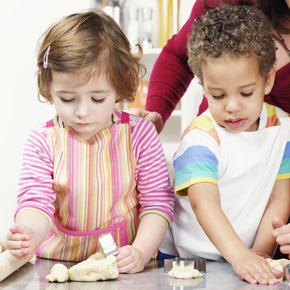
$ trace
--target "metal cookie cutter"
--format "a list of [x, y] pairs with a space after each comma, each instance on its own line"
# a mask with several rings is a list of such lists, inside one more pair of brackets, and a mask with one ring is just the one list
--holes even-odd
[[111, 234], [108, 234], [99, 239], [100, 243], [105, 255], [108, 256], [113, 255], [117, 255], [119, 252], [116, 244], [115, 243], [113, 238]]
[[285, 281], [290, 282], [290, 264], [288, 264], [284, 266], [283, 269], [283, 281]]
[[201, 272], [206, 272], [206, 259], [188, 258], [181, 258], [177, 257], [173, 259], [164, 259], [164, 272], [166, 273], [172, 270], [173, 267], [178, 266], [185, 266], [192, 265], [194, 269], [196, 269], [200, 271]]

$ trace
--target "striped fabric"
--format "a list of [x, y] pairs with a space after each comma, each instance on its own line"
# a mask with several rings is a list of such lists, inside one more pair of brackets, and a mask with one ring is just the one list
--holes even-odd
[[[220, 141], [216, 130], [213, 123], [209, 117], [205, 115], [201, 115], [192, 121], [182, 136], [182, 142], [179, 149], [174, 156], [175, 180], [175, 191], [177, 195], [182, 196], [187, 195], [187, 188], [195, 183], [204, 182], [210, 182], [218, 185], [218, 156]], [[277, 180], [290, 178], [290, 139], [286, 146], [283, 158], [277, 178]], [[277, 124], [278, 119], [275, 107], [265, 103], [265, 116], [265, 128], [278, 125]], [[259, 130], [264, 128], [259, 128]]]
[[[32, 131], [25, 147], [23, 158], [23, 164], [19, 184], [17, 213], [22, 210], [29, 208], [37, 209], [44, 214], [53, 225], [45, 240], [36, 252], [37, 256], [59, 260], [76, 261], [84, 260], [93, 253], [101, 249], [98, 240], [101, 236], [110, 232], [119, 247], [133, 242], [139, 223], [139, 214], [156, 213], [161, 215], [168, 220], [169, 224], [173, 218], [173, 206], [174, 200], [173, 191], [169, 183], [168, 174], [165, 159], [158, 136], [152, 124], [134, 116], [130, 116], [129, 124], [123, 124], [119, 121], [115, 125], [103, 130], [88, 140], [84, 140], [74, 135], [71, 131], [59, 127], [55, 119], [54, 126], [49, 128], [42, 126]], [[121, 117], [120, 112], [116, 112], [117, 117]]]

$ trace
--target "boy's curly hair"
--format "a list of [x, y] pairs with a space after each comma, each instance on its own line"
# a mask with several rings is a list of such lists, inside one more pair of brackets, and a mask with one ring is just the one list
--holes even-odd
[[273, 36], [268, 19], [259, 9], [253, 6], [227, 5], [223, 5], [218, 7], [210, 9], [206, 14], [200, 18], [196, 19], [192, 27], [192, 32], [187, 42], [188, 54], [188, 64], [190, 68], [203, 85], [203, 79], [201, 67], [202, 62], [206, 62], [209, 58], [219, 58], [225, 56], [229, 56], [234, 58], [247, 57], [255, 57], [258, 61], [260, 73], [267, 79], [269, 74], [275, 63], [276, 59], [276, 49]]

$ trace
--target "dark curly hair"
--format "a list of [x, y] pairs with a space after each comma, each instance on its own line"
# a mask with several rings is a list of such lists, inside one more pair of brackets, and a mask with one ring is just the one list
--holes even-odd
[[218, 7], [210, 9], [204, 16], [196, 19], [192, 27], [192, 31], [187, 43], [188, 53], [188, 64], [192, 71], [199, 79], [202, 84], [203, 82], [201, 63], [211, 58], [219, 58], [225, 56], [229, 56], [234, 58], [245, 57], [255, 57], [259, 64], [260, 74], [267, 78], [276, 61], [276, 49], [272, 31], [271, 33], [270, 24], [267, 18], [259, 9], [254, 6], [223, 5]]

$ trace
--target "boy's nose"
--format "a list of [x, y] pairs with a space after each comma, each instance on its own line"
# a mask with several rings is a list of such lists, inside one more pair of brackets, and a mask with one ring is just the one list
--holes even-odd
[[234, 98], [229, 98], [228, 102], [226, 104], [225, 110], [228, 112], [235, 112], [240, 110], [240, 106], [238, 100], [237, 100]]

